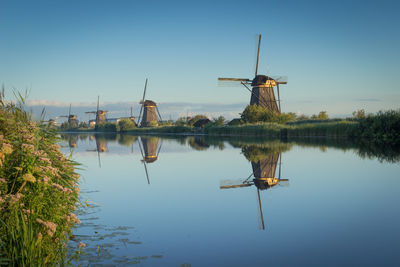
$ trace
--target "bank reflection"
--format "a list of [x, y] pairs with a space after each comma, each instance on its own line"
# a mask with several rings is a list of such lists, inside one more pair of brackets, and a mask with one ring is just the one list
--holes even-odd
[[252, 172], [248, 177], [240, 180], [239, 181], [225, 180], [221, 182], [220, 189], [229, 189], [246, 187], [255, 186], [257, 190], [258, 209], [261, 229], [265, 230], [264, 216], [262, 202], [260, 194], [260, 191], [264, 191], [280, 185], [287, 186], [290, 179], [285, 179], [281, 178], [282, 152], [289, 150], [291, 148], [286, 144], [273, 142], [262, 146], [252, 145], [242, 146], [242, 152], [247, 160], [251, 162]]
[[142, 158], [141, 161], [143, 164], [148, 184], [150, 184], [150, 180], [147, 165], [148, 164], [155, 162], [158, 158], [162, 145], [162, 138], [159, 146], [159, 137], [151, 136], [152, 137], [147, 136], [143, 136], [141, 137], [140, 138], [140, 142], [138, 142]]

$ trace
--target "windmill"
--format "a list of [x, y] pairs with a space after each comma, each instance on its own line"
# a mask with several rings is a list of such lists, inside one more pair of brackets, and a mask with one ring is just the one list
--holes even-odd
[[[287, 78], [283, 76], [275, 76], [259, 75], [258, 72], [259, 57], [261, 40], [261, 33], [258, 37], [258, 44], [256, 64], [255, 71], [255, 76], [252, 80], [244, 78], [218, 78], [218, 81], [227, 82], [233, 82], [242, 84], [251, 94], [250, 105], [257, 105], [269, 110], [270, 111], [275, 113], [280, 114], [281, 110], [280, 102], [279, 87], [280, 84], [287, 84]], [[278, 99], [276, 99], [274, 91], [275, 85], [276, 88]], [[249, 86], [253, 87], [251, 90]]]
[[[154, 101], [150, 100], [145, 100], [145, 98], [147, 87], [148, 79], [146, 78], [142, 101], [138, 102], [141, 104], [141, 107], [138, 119], [138, 123], [141, 127], [158, 126], [160, 120], [161, 121], [163, 120], [162, 119], [158, 109], [157, 105]], [[159, 118], [158, 120], [157, 115], [158, 113]], [[142, 114], [142, 110], [143, 112], [143, 117]]]
[[77, 119], [77, 116], [73, 114], [71, 114], [71, 103], [69, 107], [69, 111], [68, 115], [62, 115], [58, 117], [61, 117], [68, 118], [68, 122], [70, 126], [72, 126], [77, 127], [79, 122]]
[[158, 156], [161, 150], [162, 144], [162, 140], [161, 138], [161, 143], [159, 147], [158, 146], [159, 137], [140, 137], [140, 141], [138, 142], [140, 151], [142, 156], [142, 158], [141, 162], [143, 163], [145, 171], [148, 184], [150, 184], [150, 182], [147, 168], [147, 164], [155, 162], [158, 158]]
[[99, 107], [99, 95], [98, 97], [97, 103], [97, 107], [96, 111], [89, 111], [84, 113], [89, 114], [95, 114], [96, 116], [95, 123], [96, 121], [96, 128], [98, 124], [102, 122], [106, 122], [106, 113], [109, 111], [104, 110], [100, 110]]
[[[261, 228], [265, 231], [264, 219], [263, 215], [262, 204], [260, 196], [260, 190], [264, 190], [268, 189], [277, 185], [283, 181], [288, 181], [288, 179], [281, 179], [281, 152], [275, 152], [262, 158], [256, 158], [251, 161], [253, 171], [246, 179], [242, 179], [239, 183], [233, 183], [228, 180], [221, 182], [220, 189], [226, 189], [246, 187], [250, 186], [255, 185], [257, 189], [258, 205], [258, 210], [260, 215], [261, 223]], [[278, 177], [275, 176], [277, 164], [279, 159], [279, 170]], [[250, 180], [253, 175], [254, 179]]]

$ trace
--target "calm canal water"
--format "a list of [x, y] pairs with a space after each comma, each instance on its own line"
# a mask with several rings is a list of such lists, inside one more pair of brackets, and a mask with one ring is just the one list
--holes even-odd
[[81, 200], [88, 206], [81, 210], [79, 217], [82, 222], [74, 231], [74, 237], [70, 243], [71, 253], [80, 241], [88, 244], [79, 258], [79, 264], [93, 266], [100, 265], [123, 266], [133, 264], [148, 266], [387, 266], [400, 266], [400, 167], [398, 154], [375, 154], [346, 143], [325, 143], [320, 140], [313, 141], [283, 142], [276, 140], [234, 139], [216, 139], [200, 137], [142, 137], [126, 135], [111, 135], [70, 134], [62, 135], [65, 154], [73, 151], [72, 158], [81, 164]]

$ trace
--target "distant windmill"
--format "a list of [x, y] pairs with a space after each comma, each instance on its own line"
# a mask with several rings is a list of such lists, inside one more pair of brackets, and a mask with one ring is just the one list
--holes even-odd
[[[232, 183], [228, 180], [223, 181], [224, 185], [220, 185], [220, 189], [226, 189], [235, 188], [246, 187], [254, 185], [257, 187], [257, 194], [258, 198], [259, 210], [261, 222], [261, 227], [263, 230], [265, 229], [263, 213], [261, 200], [260, 195], [260, 190], [264, 190], [268, 189], [277, 185], [282, 181], [288, 181], [288, 179], [281, 179], [281, 152], [276, 152], [262, 159], [260, 159], [251, 162], [253, 171], [248, 177], [237, 184]], [[276, 168], [278, 164], [278, 158], [279, 160], [279, 172], [278, 177], [275, 177]], [[255, 177], [252, 181], [248, 180], [253, 176]], [[227, 185], [225, 184], [230, 183]]]
[[[138, 124], [142, 127], [155, 126], [157, 126], [162, 119], [158, 109], [157, 104], [153, 101], [149, 100], [145, 100], [145, 98], [147, 87], [148, 80], [146, 77], [146, 80], [143, 95], [143, 99], [140, 101], [141, 107], [138, 120]], [[158, 120], [157, 115], [158, 113], [159, 118]], [[143, 117], [142, 114], [142, 110], [143, 112]]]
[[84, 113], [89, 114], [95, 114], [96, 116], [96, 120], [95, 118], [96, 123], [96, 127], [99, 123], [104, 122], [106, 122], [106, 113], [109, 111], [104, 110], [100, 110], [99, 107], [99, 97], [98, 95], [97, 107], [96, 111], [89, 111]]
[[71, 103], [69, 107], [69, 111], [68, 115], [62, 115], [58, 117], [61, 117], [68, 118], [68, 123], [71, 125], [78, 126], [78, 123], [77, 116], [73, 114], [71, 114]]
[[162, 140], [161, 138], [161, 143], [159, 147], [158, 146], [158, 142], [159, 138], [157, 137], [140, 137], [140, 141], [138, 142], [142, 157], [142, 162], [144, 166], [147, 180], [149, 185], [150, 183], [147, 167], [147, 164], [150, 163], [155, 162], [158, 158], [162, 145]]
[[[256, 64], [255, 72], [255, 76], [252, 80], [244, 78], [218, 78], [219, 81], [226, 82], [240, 82], [247, 90], [251, 92], [250, 105], [257, 105], [267, 109], [272, 112], [280, 114], [281, 110], [280, 102], [279, 87], [280, 84], [287, 84], [287, 78], [283, 76], [276, 76], [258, 75], [258, 70], [259, 56], [261, 40], [261, 33], [258, 37], [258, 46]], [[278, 99], [276, 99], [274, 91], [275, 86], [277, 87], [277, 91]], [[251, 89], [249, 88], [249, 84], [253, 88]]]

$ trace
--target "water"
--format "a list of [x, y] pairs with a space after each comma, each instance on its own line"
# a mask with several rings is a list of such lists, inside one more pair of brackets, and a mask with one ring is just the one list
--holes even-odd
[[[123, 266], [133, 264], [148, 266], [340, 266], [400, 266], [400, 230], [400, 175], [399, 153], [391, 151], [390, 155], [358, 147], [354, 144], [341, 142], [327, 143], [322, 140], [291, 142], [280, 142], [276, 140], [229, 139], [225, 140], [199, 137], [176, 138], [140, 137], [114, 134], [98, 136], [83, 134], [79, 135], [63, 135], [66, 154], [73, 149], [73, 159], [82, 163], [81, 200], [88, 205], [78, 217], [83, 221], [74, 231], [74, 236], [70, 244], [70, 254], [74, 251], [79, 241], [88, 244], [78, 261], [84, 265], [112, 265]], [[263, 179], [266, 177], [275, 177], [280, 179]], [[248, 178], [253, 172], [256, 177]]]

